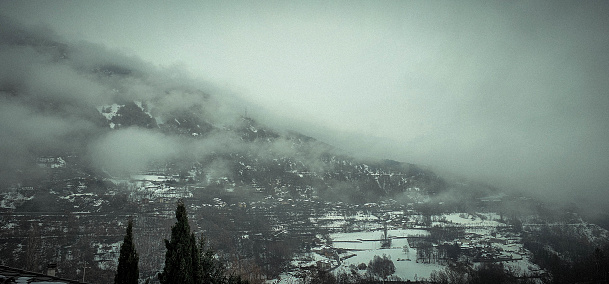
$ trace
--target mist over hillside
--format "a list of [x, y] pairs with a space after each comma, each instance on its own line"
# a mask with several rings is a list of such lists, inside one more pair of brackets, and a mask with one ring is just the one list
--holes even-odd
[[[599, 79], [609, 70], [600, 59], [607, 51], [576, 54], [581, 50], [605, 45], [605, 38], [582, 46], [559, 46], [548, 55], [537, 53], [553, 41], [550, 24], [533, 21], [514, 27], [512, 17], [524, 8], [522, 4], [480, 8], [478, 13], [424, 5], [405, 10], [443, 12], [463, 26], [438, 33], [426, 27], [406, 28], [413, 20], [372, 4], [366, 9], [344, 9], [345, 14], [313, 13], [315, 21], [301, 15], [319, 9], [319, 3], [286, 12], [281, 4], [274, 11], [288, 16], [275, 25], [264, 21], [277, 16], [252, 8], [244, 19], [250, 26], [217, 19], [232, 55], [219, 48], [213, 53], [222, 58], [234, 57], [235, 71], [247, 86], [261, 86], [254, 91], [203, 72], [193, 72], [192, 65], [158, 65], [164, 60], [138, 56], [156, 48], [153, 43], [132, 52], [116, 49], [120, 45], [91, 40], [90, 35], [70, 39], [46, 26], [0, 16], [0, 257], [0, 264], [40, 271], [53, 262], [62, 276], [86, 278], [80, 266], [91, 264], [86, 273], [92, 283], [106, 283], [115, 272], [124, 223], [132, 220], [135, 245], [141, 253], [138, 280], [157, 284], [162, 267], [163, 237], [168, 237], [176, 204], [187, 211], [193, 235], [201, 236], [201, 247], [212, 248], [217, 254], [213, 258], [230, 273], [254, 283], [283, 279], [289, 283], [319, 283], [318, 277], [356, 283], [377, 280], [418, 280], [436, 283], [448, 273], [468, 283], [490, 271], [519, 283], [566, 283], [607, 279], [606, 253], [609, 249], [609, 219], [605, 207], [609, 197], [607, 112], [606, 82]], [[434, 52], [420, 51], [398, 34], [407, 31], [418, 31], [406, 38], [427, 39]], [[507, 12], [493, 27], [479, 29], [476, 23], [496, 15], [497, 7]], [[233, 17], [243, 10], [213, 4], [208, 10]], [[23, 9], [36, 13], [40, 8], [1, 3], [12, 16]], [[578, 14], [567, 14], [565, 33], [572, 36]], [[285, 35], [289, 42], [305, 43], [306, 49], [287, 46], [269, 31]], [[413, 61], [395, 62], [394, 50], [408, 50]], [[375, 273], [375, 260], [395, 267], [390, 274]], [[264, 58], [266, 42], [275, 42], [276, 57]], [[352, 18], [367, 19], [368, 25], [345, 28]], [[472, 46], [471, 39], [486, 35], [496, 39]], [[540, 27], [539, 35], [520, 34], [529, 25]], [[212, 43], [217, 39], [213, 25], [203, 31]], [[241, 74], [250, 64], [260, 68], [260, 73]], [[221, 74], [225, 67], [208, 58], [207, 62]], [[387, 51], [387, 39], [394, 39], [396, 49]], [[181, 51], [183, 42], [178, 39], [170, 44]], [[555, 59], [566, 54], [576, 58], [559, 62]], [[251, 92], [269, 92], [265, 100]], [[241, 39], [250, 45], [242, 54]], [[407, 6], [392, 3], [397, 12]], [[426, 30], [437, 37], [420, 37]], [[559, 66], [567, 70], [544, 73]], [[384, 23], [385, 16], [398, 22]], [[506, 32], [497, 38], [494, 31]]]
[[362, 160], [347, 155], [344, 151], [307, 136], [289, 130], [274, 130], [258, 123], [247, 115], [247, 105], [212, 89], [173, 70], [164, 70], [93, 44], [70, 44], [49, 32], [23, 28], [2, 18], [5, 27], [2, 34], [2, 59], [8, 63], [1, 80], [3, 132], [8, 134], [2, 144], [3, 165], [2, 182], [5, 189], [25, 184], [31, 186], [44, 179], [44, 171], [40, 167], [40, 160], [46, 157], [72, 157], [78, 160], [82, 168], [94, 176], [122, 178], [135, 174], [157, 171], [191, 176], [192, 181], [208, 183], [212, 180], [227, 178], [234, 184], [251, 184], [270, 189], [273, 182], [294, 186], [301, 183], [310, 187], [316, 184], [327, 198], [352, 202], [363, 196], [358, 202], [374, 200], [381, 196], [395, 197], [399, 193], [415, 186], [434, 192], [445, 189], [443, 181], [431, 172], [412, 165], [369, 158]]
[[[65, 43], [58, 37], [46, 30], [25, 29], [2, 17], [2, 59], [3, 65], [1, 81], [3, 133], [2, 154], [5, 158], [2, 164], [4, 181], [8, 181], [17, 169], [35, 161], [35, 156], [72, 153], [91, 158], [89, 162], [96, 163], [98, 157], [113, 153], [132, 154], [119, 162], [131, 162], [123, 167], [138, 171], [147, 163], [146, 159], [158, 159], [158, 155], [168, 155], [177, 154], [185, 140], [179, 138], [171, 139], [162, 134], [152, 116], [161, 119], [168, 119], [171, 113], [179, 112], [186, 115], [185, 110], [195, 113], [207, 124], [213, 123], [221, 128], [237, 119], [240, 107], [217, 102], [220, 95], [211, 97], [193, 82], [171, 70], [161, 70], [134, 58], [127, 57], [99, 46], [85, 43], [70, 45]], [[127, 105], [116, 119], [116, 131], [110, 132], [109, 122], [97, 108], [116, 103]], [[112, 156], [94, 165], [112, 170], [118, 163], [111, 164]], [[134, 101], [147, 103], [146, 112], [136, 107]], [[115, 145], [108, 145], [113, 140], [119, 140]], [[141, 118], [148, 119], [149, 124], [142, 122]]]
[[[3, 16], [1, 59], [4, 67], [0, 79], [2, 128], [3, 138], [0, 150], [4, 158], [1, 174], [4, 187], [19, 182], [19, 175], [36, 176], [35, 160], [39, 156], [76, 154], [93, 169], [111, 174], [132, 173], [146, 170], [151, 165], [179, 161], [195, 161], [210, 155], [245, 152], [263, 152], [281, 156], [292, 155], [294, 146], [287, 133], [291, 130], [303, 131], [340, 147], [359, 158], [376, 156], [426, 164], [448, 176], [467, 177], [508, 190], [518, 189], [561, 204], [576, 203], [593, 205], [584, 207], [593, 211], [599, 211], [607, 195], [605, 188], [607, 180], [603, 176], [606, 159], [601, 155], [589, 155], [600, 151], [598, 133], [588, 133], [592, 152], [569, 153], [571, 141], [557, 137], [551, 145], [539, 140], [532, 142], [539, 151], [535, 154], [524, 146], [518, 150], [523, 141], [508, 142], [514, 129], [496, 129], [492, 132], [504, 132], [505, 141], [495, 144], [484, 142], [475, 155], [469, 148], [454, 144], [447, 149], [437, 137], [414, 142], [405, 140], [406, 152], [394, 146], [401, 141], [372, 136], [363, 136], [312, 125], [273, 114], [273, 109], [193, 77], [179, 67], [162, 68], [97, 44], [67, 41], [47, 28], [37, 26], [27, 27]], [[253, 118], [275, 128], [266, 144], [247, 142], [261, 133], [251, 133], [249, 137], [231, 130], [248, 127]], [[306, 153], [297, 154], [313, 167], [328, 146], [310, 146]], [[565, 127], [556, 129], [555, 134], [562, 136], [559, 132], [578, 128], [565, 120]], [[573, 132], [574, 139], [586, 139], [583, 133]], [[473, 139], [488, 132], [484, 129], [471, 135]], [[565, 151], [554, 157], [550, 154], [562, 147]], [[479, 162], [464, 161], [464, 155]], [[542, 135], [538, 130], [529, 133], [534, 136]], [[527, 141], [527, 135], [524, 131], [521, 137]]]

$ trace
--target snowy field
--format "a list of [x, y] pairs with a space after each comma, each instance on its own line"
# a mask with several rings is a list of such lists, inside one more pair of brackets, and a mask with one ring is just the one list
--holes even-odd
[[333, 247], [349, 250], [348, 255], [356, 255], [343, 260], [340, 267], [336, 269], [336, 272], [350, 272], [350, 266], [365, 263], [366, 265], [377, 255], [381, 256], [384, 254], [392, 259], [397, 270], [394, 275], [406, 280], [416, 280], [422, 277], [428, 278], [432, 271], [442, 269], [442, 265], [417, 263], [416, 260], [417, 249], [410, 248], [408, 253], [404, 252], [403, 247], [408, 244], [406, 237], [428, 236], [429, 232], [425, 230], [415, 229], [393, 229], [388, 231], [388, 236], [392, 239], [391, 248], [381, 248], [381, 239], [383, 235], [383, 231], [375, 231], [344, 233], [337, 233], [329, 235], [333, 241]]
[[[340, 267], [336, 269], [336, 272], [350, 272], [350, 265], [354, 265], [356, 266], [361, 263], [367, 264], [377, 255], [381, 256], [385, 254], [393, 260], [396, 270], [394, 275], [399, 277], [404, 280], [416, 280], [422, 278], [420, 277], [428, 278], [433, 270], [439, 270], [443, 268], [443, 266], [435, 264], [428, 264], [418, 263], [415, 261], [417, 252], [416, 249], [412, 249], [406, 254], [400, 246], [399, 248], [393, 247], [389, 249], [379, 249], [381, 248], [353, 252], [357, 255], [343, 261]], [[397, 239], [393, 241], [397, 243]]]

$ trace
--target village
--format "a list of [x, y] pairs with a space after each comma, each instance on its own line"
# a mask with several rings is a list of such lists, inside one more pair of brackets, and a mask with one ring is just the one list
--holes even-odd
[[[1, 249], [4, 255], [14, 255], [13, 259], [4, 259], [4, 263], [26, 263], [50, 259], [60, 264], [58, 270], [66, 270], [66, 265], [74, 265], [76, 274], [84, 272], [79, 267], [91, 265], [89, 275], [102, 275], [115, 268], [123, 228], [128, 218], [133, 218], [136, 224], [134, 233], [140, 245], [141, 273], [152, 279], [162, 267], [162, 236], [167, 237], [173, 218], [175, 203], [182, 199], [188, 206], [192, 225], [196, 233], [206, 236], [214, 247], [227, 259], [236, 259], [235, 267], [248, 267], [248, 262], [255, 279], [297, 279], [303, 271], [318, 269], [336, 272], [365, 273], [366, 264], [376, 255], [387, 255], [396, 265], [395, 277], [404, 280], [426, 279], [433, 271], [458, 262], [474, 265], [489, 262], [501, 263], [527, 277], [541, 277], [545, 272], [530, 261], [530, 253], [522, 246], [519, 229], [495, 212], [423, 214], [417, 210], [418, 203], [401, 203], [391, 199], [373, 203], [355, 204], [325, 201], [314, 195], [304, 194], [295, 198], [278, 188], [271, 194], [252, 186], [251, 194], [241, 199], [244, 188], [230, 185], [207, 191], [205, 187], [179, 184], [179, 176], [166, 175], [161, 172], [147, 172], [121, 179], [111, 180], [115, 189], [102, 192], [91, 186], [92, 182], [85, 177], [65, 181], [63, 188], [39, 189], [32, 187], [16, 188], [2, 196], [1, 226], [3, 243]], [[52, 200], [53, 210], [37, 210], [31, 201], [42, 196], [48, 196], [47, 203]], [[39, 160], [43, 165], [56, 170], [65, 167], [64, 159]], [[40, 257], [29, 256], [27, 251], [32, 243], [38, 242]], [[228, 181], [221, 179], [217, 183]]]

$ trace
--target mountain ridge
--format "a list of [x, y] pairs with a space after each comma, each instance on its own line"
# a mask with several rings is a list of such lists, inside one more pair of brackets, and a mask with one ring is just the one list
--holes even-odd
[[[1, 98], [8, 106], [16, 106], [29, 110], [15, 128], [19, 135], [28, 138], [38, 126], [30, 117], [56, 121], [64, 127], [59, 131], [54, 131], [51, 124], [44, 140], [57, 142], [53, 145], [35, 140], [25, 144], [24, 150], [16, 153], [15, 159], [30, 161], [25, 164], [32, 166], [39, 156], [76, 156], [81, 169], [100, 176], [132, 174], [153, 169], [164, 168], [170, 176], [180, 174], [192, 182], [201, 182], [227, 178], [240, 185], [262, 188], [270, 192], [277, 188], [295, 186], [312, 188], [327, 197], [342, 196], [350, 200], [364, 202], [416, 190], [424, 190], [434, 194], [445, 187], [444, 181], [432, 172], [410, 164], [370, 159], [356, 159], [332, 146], [292, 130], [278, 131], [260, 124], [252, 117], [240, 115], [235, 106], [226, 103], [198, 86], [189, 79], [183, 80], [157, 68], [152, 68], [147, 64], [91, 44], [69, 44], [42, 33], [13, 25], [13, 30], [1, 34], [0, 42], [8, 54], [14, 56], [15, 65], [12, 71], [35, 70], [32, 74], [0, 82]], [[12, 179], [4, 188], [23, 182]], [[21, 168], [12, 168], [12, 172], [24, 170]]]

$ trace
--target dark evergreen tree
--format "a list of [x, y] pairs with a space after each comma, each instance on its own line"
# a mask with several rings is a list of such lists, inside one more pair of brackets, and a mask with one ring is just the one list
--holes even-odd
[[165, 260], [165, 266], [162, 273], [159, 274], [159, 279], [162, 284], [178, 283], [181, 284], [194, 284], [200, 282], [200, 264], [199, 251], [194, 234], [191, 232], [185, 207], [183, 202], [179, 200], [176, 212], [176, 216], [177, 220], [176, 224], [172, 227], [171, 240], [165, 239], [165, 245], [167, 250]]
[[131, 219], [128, 222], [126, 233], [123, 243], [121, 246], [119, 260], [117, 270], [114, 281], [115, 284], [137, 284], [139, 276], [139, 269], [138, 267], [139, 257], [134, 245], [133, 240], [132, 231], [133, 223]]
[[223, 266], [215, 257], [215, 253], [207, 246], [205, 238], [201, 237], [198, 244], [200, 255], [199, 259], [200, 267], [200, 278], [202, 281], [202, 283], [209, 283], [213, 284], [220, 283], [225, 283], [224, 274], [225, 270]]
[[176, 212], [177, 223], [172, 228], [171, 240], [165, 240], [165, 245], [167, 249], [164, 270], [158, 275], [159, 279], [162, 284], [196, 284], [200, 283], [211, 284], [244, 284], [249, 282], [243, 280], [238, 276], [225, 276], [226, 270], [220, 261], [216, 259], [215, 254], [206, 244], [205, 238], [201, 237], [198, 242], [194, 234], [190, 230], [186, 210], [183, 202], [179, 200]]

